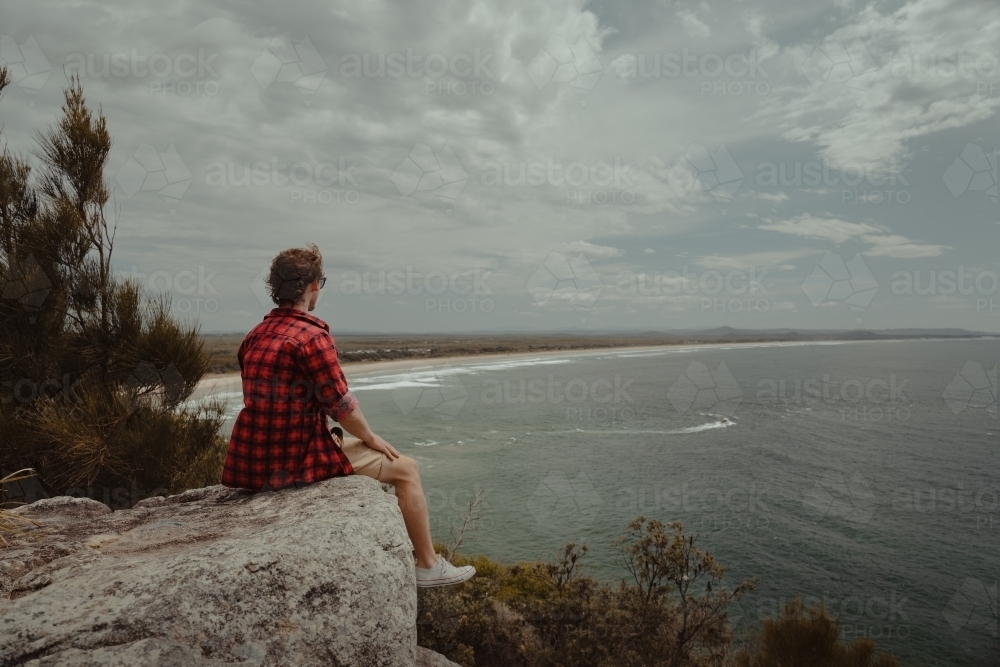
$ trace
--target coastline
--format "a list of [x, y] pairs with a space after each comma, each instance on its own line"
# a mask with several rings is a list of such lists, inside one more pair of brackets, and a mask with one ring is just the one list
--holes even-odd
[[[942, 340], [954, 340], [950, 337], [867, 339], [856, 340], [754, 341], [701, 342], [639, 346], [624, 345], [619, 346], [521, 352], [469, 354], [437, 357], [397, 359], [391, 360], [342, 362], [341, 366], [348, 380], [372, 373], [412, 368], [431, 369], [463, 363], [494, 362], [500, 360], [533, 358], [590, 356], [605, 353], [633, 352], [637, 353], [700, 348], [725, 347], [785, 347], [809, 345], [838, 345], [854, 343], [871, 343]], [[212, 394], [242, 390], [239, 372], [208, 374], [199, 381], [191, 398], [199, 398]]]
[[[637, 351], [655, 351], [663, 349], [674, 349], [695, 346], [689, 345], [654, 345], [652, 346], [626, 346], [606, 347], [566, 350], [543, 350], [532, 352], [489, 353], [446, 356], [440, 357], [396, 359], [392, 360], [342, 362], [341, 367], [349, 382], [352, 378], [370, 373], [415, 368], [437, 368], [463, 362], [478, 361], [487, 362], [508, 359], [519, 359], [537, 357], [566, 356], [584, 356], [602, 352]], [[240, 372], [207, 374], [198, 383], [194, 394], [216, 393], [227, 390], [234, 380], [238, 389], [240, 380]], [[724, 345], [721, 343], [703, 343], [696, 346], [713, 345]]]

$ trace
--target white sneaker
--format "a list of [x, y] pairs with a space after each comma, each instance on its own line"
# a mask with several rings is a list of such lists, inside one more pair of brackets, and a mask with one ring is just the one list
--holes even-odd
[[416, 567], [416, 583], [418, 587], [431, 587], [457, 584], [471, 579], [476, 573], [475, 567], [471, 566], [455, 567], [444, 558], [439, 556], [437, 562], [429, 568]]

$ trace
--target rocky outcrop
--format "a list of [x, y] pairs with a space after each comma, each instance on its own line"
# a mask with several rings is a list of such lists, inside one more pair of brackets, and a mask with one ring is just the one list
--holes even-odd
[[[402, 518], [394, 498], [368, 477], [353, 476], [275, 492], [254, 494], [218, 486], [142, 501], [133, 509], [113, 512], [97, 501], [65, 497], [46, 499], [18, 509], [15, 513], [38, 523], [0, 553], [0, 612], [0, 667], [25, 666], [244, 665], [412, 666], [417, 662], [414, 564]], [[421, 651], [420, 664], [434, 665], [440, 656]]]
[[440, 654], [422, 647], [417, 647], [417, 667], [461, 667]]

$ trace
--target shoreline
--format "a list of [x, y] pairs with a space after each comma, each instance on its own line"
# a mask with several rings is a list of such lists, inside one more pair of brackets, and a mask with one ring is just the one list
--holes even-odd
[[[606, 351], [610, 352], [626, 350], [633, 351], [649, 351], [688, 347], [690, 345], [654, 345], [652, 346], [623, 346], [562, 350], [543, 350], [527, 352], [492, 353], [457, 355], [425, 358], [421, 357], [389, 360], [341, 362], [341, 367], [349, 382], [353, 376], [390, 370], [417, 368], [436, 368], [466, 361], [495, 361], [503, 359], [541, 357], [548, 357], [557, 355], [580, 356]], [[240, 372], [230, 373], [207, 374], [198, 383], [195, 393], [208, 389], [209, 383], [225, 384], [233, 380], [240, 381]], [[705, 343], [697, 345], [721, 345], [721, 343]]]
[[[619, 346], [519, 352], [470, 354], [426, 358], [422, 357], [390, 360], [341, 362], [341, 367], [349, 382], [353, 376], [361, 376], [378, 372], [413, 368], [428, 369], [468, 362], [487, 362], [505, 359], [516, 359], [559, 356], [568, 357], [587, 356], [604, 353], [643, 352], [711, 347], [756, 347], [822, 345], [836, 345], [856, 343], [870, 343], [924, 341], [970, 340], [969, 338], [931, 337], [919, 338], [843, 340], [775, 341], [752, 341], [704, 342], [634, 346]], [[207, 374], [198, 383], [190, 398], [200, 397], [222, 391], [242, 390], [240, 372]]]

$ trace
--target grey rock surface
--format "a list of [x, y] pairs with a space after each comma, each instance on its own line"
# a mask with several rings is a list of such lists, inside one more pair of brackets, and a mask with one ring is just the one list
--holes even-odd
[[214, 486], [166, 498], [149, 498], [130, 510], [114, 512], [94, 500], [62, 497], [42, 500], [14, 511], [38, 523], [0, 553], [0, 667], [25, 666], [167, 665], [263, 665], [411, 666], [416, 663], [416, 595], [413, 559], [396, 499], [368, 477], [351, 476], [278, 492], [254, 493]]
[[457, 664], [449, 660], [443, 655], [422, 647], [417, 647], [417, 667], [461, 667]]
[[172, 643], [160, 638], [149, 638], [130, 643], [116, 646], [107, 646], [89, 650], [70, 649], [23, 663], [24, 667], [134, 667], [139, 666], [174, 667], [187, 667], [193, 665], [199, 667], [240, 667], [254, 663], [245, 661], [225, 662], [204, 657], [196, 649]]

